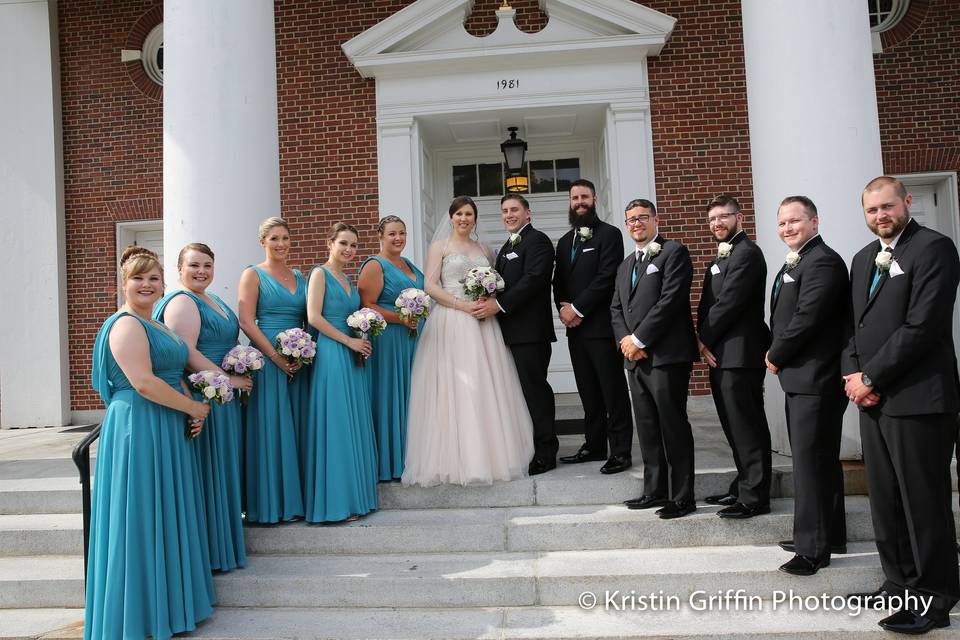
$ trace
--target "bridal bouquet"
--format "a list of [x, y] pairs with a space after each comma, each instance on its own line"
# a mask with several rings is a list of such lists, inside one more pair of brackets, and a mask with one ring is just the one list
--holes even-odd
[[[251, 346], [238, 345], [234, 347], [225, 355], [221, 364], [221, 368], [229, 374], [241, 375], [252, 379], [253, 375], [263, 367], [264, 361], [263, 353]], [[248, 394], [241, 390], [237, 391], [241, 404], [246, 405]]]
[[[408, 288], [401, 291], [395, 302], [395, 309], [402, 319], [415, 318], [418, 322], [426, 318], [429, 314], [432, 301], [429, 295], [420, 289], [412, 288]], [[409, 335], [414, 338], [417, 334], [417, 328], [409, 328]]]
[[[367, 339], [371, 336], [379, 336], [384, 330], [387, 324], [382, 315], [374, 309], [363, 307], [350, 315], [347, 319], [347, 324], [359, 338]], [[365, 358], [362, 353], [356, 352], [356, 364], [361, 367], [365, 366]]]
[[[205, 403], [215, 402], [222, 405], [232, 401], [234, 397], [234, 392], [228, 376], [218, 371], [206, 370], [189, 375], [188, 379], [194, 389], [200, 392]], [[189, 440], [195, 437], [191, 432], [192, 424], [188, 422], [185, 434]]]
[[290, 362], [295, 362], [301, 365], [308, 365], [312, 364], [316, 351], [317, 345], [308, 333], [299, 327], [295, 327], [281, 332], [275, 338], [275, 344], [278, 352]]
[[503, 278], [496, 270], [491, 267], [475, 267], [467, 272], [462, 282], [465, 294], [475, 301], [481, 297], [494, 297], [503, 291], [505, 284]]

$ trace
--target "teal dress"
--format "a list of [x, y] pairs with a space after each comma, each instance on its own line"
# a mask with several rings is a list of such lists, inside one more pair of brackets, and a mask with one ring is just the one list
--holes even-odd
[[[400, 478], [403, 472], [407, 435], [407, 412], [410, 389], [411, 368], [419, 336], [410, 336], [408, 328], [403, 324], [388, 323], [386, 330], [378, 337], [371, 357], [368, 362], [371, 378], [372, 410], [378, 453], [378, 477], [382, 482]], [[361, 272], [368, 262], [375, 260], [382, 265], [384, 286], [376, 304], [388, 310], [394, 310], [396, 300], [402, 290], [409, 288], [424, 289], [424, 275], [408, 260], [404, 259], [415, 276], [414, 280], [387, 260], [374, 256], [367, 259], [361, 267]]]
[[[287, 375], [266, 357], [264, 366], [259, 372], [246, 409], [244, 429], [244, 457], [246, 518], [248, 522], [271, 523], [302, 517], [304, 513], [298, 457], [298, 433], [303, 414], [311, 367], [304, 367], [289, 382]], [[272, 344], [277, 334], [291, 328], [303, 328], [306, 318], [306, 284], [301, 273], [295, 269], [296, 290], [292, 293], [263, 269], [253, 266], [259, 277], [259, 294], [256, 312], [257, 325]]]
[[111, 637], [168, 639], [174, 634], [194, 629], [197, 623], [211, 614], [215, 598], [206, 541], [206, 525], [195, 442], [185, 438], [186, 414], [149, 401], [134, 389], [114, 359], [109, 344], [109, 333], [116, 320], [125, 315], [137, 318], [146, 329], [153, 373], [178, 391], [189, 351], [187, 345], [173, 334], [133, 314], [119, 312], [107, 319], [97, 334], [93, 350], [92, 383], [106, 405], [97, 452], [93, 489], [84, 635], [87, 640]]
[[[223, 405], [211, 402], [211, 410], [197, 439], [197, 448], [207, 523], [211, 569], [226, 571], [247, 565], [241, 514], [241, 449], [242, 427], [240, 402], [236, 400]], [[208, 294], [220, 308], [218, 312], [193, 292], [181, 290], [169, 293], [155, 304], [153, 318], [163, 323], [165, 308], [172, 299], [181, 294], [186, 295], [194, 301], [200, 315], [201, 324], [196, 346], [197, 350], [219, 367], [227, 352], [236, 345], [239, 332], [239, 321], [231, 309], [215, 295]]]
[[[355, 514], [363, 515], [377, 508], [377, 459], [369, 393], [368, 367], [357, 367], [352, 350], [321, 333], [318, 338], [317, 358], [311, 381], [304, 443], [304, 488], [306, 519], [311, 522], [327, 522], [344, 520]], [[349, 294], [339, 281], [324, 268], [320, 267], [325, 279], [323, 317], [341, 332], [351, 335], [346, 318], [360, 307], [359, 294], [351, 282]]]

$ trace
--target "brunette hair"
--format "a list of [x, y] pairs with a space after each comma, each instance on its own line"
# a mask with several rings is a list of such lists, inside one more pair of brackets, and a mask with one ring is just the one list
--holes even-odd
[[395, 215], [388, 215], [379, 220], [377, 227], [377, 231], [378, 235], [382, 237], [384, 233], [386, 225], [392, 223], [398, 222], [404, 225], [404, 228], [406, 228], [404, 221], [399, 217]]
[[737, 213], [741, 212], [741, 206], [737, 199], [732, 194], [722, 194], [715, 197], [706, 205], [705, 210], [706, 214], [715, 207], [725, 207], [731, 204], [736, 210], [732, 213]]
[[781, 208], [789, 204], [798, 203], [802, 206], [808, 218], [818, 217], [818, 211], [816, 206], [810, 198], [800, 195], [790, 196], [783, 199], [778, 209], [778, 213]]
[[893, 186], [896, 194], [901, 200], [905, 200], [908, 194], [906, 187], [901, 180], [890, 176], [880, 176], [870, 181], [865, 187], [861, 196], [861, 205], [863, 202], [863, 194], [869, 191], [877, 191], [884, 187], [889, 185]]
[[328, 236], [328, 241], [333, 242], [339, 233], [345, 231], [351, 231], [359, 240], [359, 234], [357, 228], [349, 223], [341, 222], [337, 222], [332, 227]]
[[475, 218], [478, 218], [478, 209], [473, 199], [468, 196], [459, 196], [453, 199], [448, 210], [448, 215], [451, 219], [454, 213], [465, 205], [469, 205], [473, 210]]
[[530, 206], [529, 201], [523, 196], [517, 193], [508, 193], [501, 198], [500, 203], [501, 205], [508, 200], [513, 199], [520, 203], [525, 209], [529, 210]]
[[572, 191], [573, 187], [585, 187], [590, 189], [592, 195], [595, 196], [596, 194], [596, 189], [594, 184], [589, 180], [582, 178], [572, 181], [568, 191]]
[[213, 252], [208, 245], [201, 243], [191, 243], [184, 246], [179, 253], [177, 263], [178, 271], [182, 266], [184, 257], [188, 251], [196, 251], [209, 256], [212, 260], [216, 260]]
[[156, 253], [142, 246], [136, 245], [130, 245], [123, 251], [119, 261], [119, 269], [121, 281], [125, 281], [131, 277], [145, 273], [157, 267], [163, 276], [163, 268]]

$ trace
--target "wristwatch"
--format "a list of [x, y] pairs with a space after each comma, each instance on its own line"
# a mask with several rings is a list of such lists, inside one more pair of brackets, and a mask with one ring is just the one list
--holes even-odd
[[872, 387], [873, 383], [870, 377], [864, 372], [863, 371], [861, 378], [862, 382], [865, 386]]

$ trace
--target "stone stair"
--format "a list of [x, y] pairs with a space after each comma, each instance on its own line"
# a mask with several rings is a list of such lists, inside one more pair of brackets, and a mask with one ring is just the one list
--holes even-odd
[[[790, 557], [775, 545], [792, 534], [792, 500], [787, 496], [773, 500], [773, 513], [746, 521], [725, 521], [713, 515], [718, 508], [702, 505], [695, 514], [673, 521], [660, 521], [652, 511], [629, 511], [619, 502], [640, 493], [639, 469], [609, 477], [598, 474], [600, 463], [561, 467], [545, 475], [487, 487], [404, 488], [396, 484], [380, 485], [381, 510], [354, 523], [247, 527], [249, 567], [215, 577], [219, 608], [190, 636], [208, 638], [602, 638], [719, 636], [733, 638], [802, 637], [887, 637], [875, 623], [883, 614], [811, 609], [824, 596], [874, 588], [882, 579], [865, 496], [847, 496], [849, 555], [835, 557], [831, 566], [808, 579], [779, 574], [776, 567]], [[0, 479], [0, 638], [76, 638], [82, 633], [83, 573], [79, 483], [74, 477], [60, 476]], [[697, 471], [697, 496], [723, 491], [733, 473], [719, 465]], [[694, 603], [742, 589], [742, 600], [713, 605], [713, 610], [697, 611]], [[775, 495], [790, 495], [790, 468], [778, 465], [774, 481]], [[774, 602], [778, 594], [810, 599], [803, 608]], [[598, 598], [592, 610], [578, 605], [580, 598]], [[610, 593], [614, 607], [604, 606]]]

